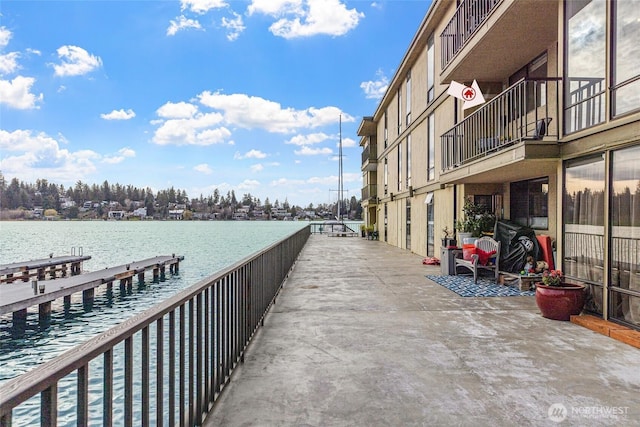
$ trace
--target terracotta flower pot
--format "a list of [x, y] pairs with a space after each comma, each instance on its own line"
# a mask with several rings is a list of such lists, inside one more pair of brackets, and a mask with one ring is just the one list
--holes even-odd
[[577, 315], [582, 311], [585, 301], [585, 286], [574, 284], [565, 284], [560, 287], [547, 286], [540, 283], [536, 283], [536, 303], [541, 312], [543, 317], [556, 320], [569, 321], [571, 315]]

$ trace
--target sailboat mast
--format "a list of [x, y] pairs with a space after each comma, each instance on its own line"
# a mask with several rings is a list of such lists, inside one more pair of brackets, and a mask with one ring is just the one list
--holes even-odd
[[341, 213], [341, 205], [343, 197], [343, 176], [342, 153], [342, 143], [341, 120], [341, 113], [339, 119], [339, 172], [338, 195], [338, 206], [337, 210], [338, 216], [338, 220], [341, 221], [342, 220]]

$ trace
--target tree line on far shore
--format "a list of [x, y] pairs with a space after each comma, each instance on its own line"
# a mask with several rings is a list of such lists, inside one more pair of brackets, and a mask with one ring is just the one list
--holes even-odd
[[[168, 217], [169, 211], [177, 206], [182, 206], [192, 214], [214, 215], [219, 219], [230, 219], [237, 208], [248, 207], [250, 215], [258, 209], [268, 216], [276, 208], [296, 216], [313, 212], [319, 216], [336, 215], [338, 203], [314, 205], [310, 204], [306, 207], [290, 205], [286, 198], [282, 203], [277, 199], [272, 203], [267, 196], [264, 202], [248, 193], [238, 199], [233, 189], [222, 195], [217, 188], [212, 194], [205, 196], [201, 194], [196, 198], [189, 198], [185, 190], [172, 187], [155, 192], [150, 188], [141, 188], [130, 185], [112, 184], [105, 180], [101, 185], [77, 181], [75, 186], [66, 188], [62, 184], [58, 185], [45, 179], [37, 179], [35, 183], [27, 183], [14, 178], [8, 183], [0, 171], [0, 208], [5, 214], [3, 219], [19, 219], [21, 212], [30, 211], [38, 207], [44, 211], [51, 210], [66, 218], [78, 218], [97, 219], [106, 217], [108, 210], [115, 209], [131, 212], [138, 208], [146, 208], [146, 216], [160, 219]], [[361, 219], [360, 201], [353, 197], [341, 201], [341, 213], [348, 213], [349, 219]], [[87, 209], [82, 206], [91, 201], [91, 207]], [[16, 211], [11, 215], [7, 215], [6, 211]]]

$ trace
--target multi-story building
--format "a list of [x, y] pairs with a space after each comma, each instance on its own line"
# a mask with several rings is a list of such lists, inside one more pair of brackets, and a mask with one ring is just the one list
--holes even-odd
[[[357, 132], [361, 136], [363, 184], [362, 198], [366, 225], [375, 224], [383, 241], [425, 256], [438, 256], [443, 227], [453, 228], [465, 201], [472, 200], [489, 206], [498, 217], [533, 228], [537, 234], [549, 235], [556, 244], [556, 264], [566, 275], [590, 285], [589, 309], [607, 318], [640, 328], [640, 46], [640, 8], [635, 0], [434, 0], [373, 115], [364, 117]], [[475, 79], [487, 102], [466, 110], [462, 101], [446, 93], [453, 81], [469, 86]]]

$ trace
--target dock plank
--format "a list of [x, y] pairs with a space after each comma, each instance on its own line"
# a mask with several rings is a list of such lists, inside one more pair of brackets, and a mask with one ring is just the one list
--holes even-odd
[[111, 282], [156, 268], [167, 267], [178, 263], [185, 257], [169, 255], [171, 256], [159, 256], [118, 266], [74, 276], [52, 280], [41, 281], [38, 283], [46, 285], [44, 293], [34, 294], [31, 284], [23, 282], [0, 284], [0, 315], [14, 312], [45, 303]]

